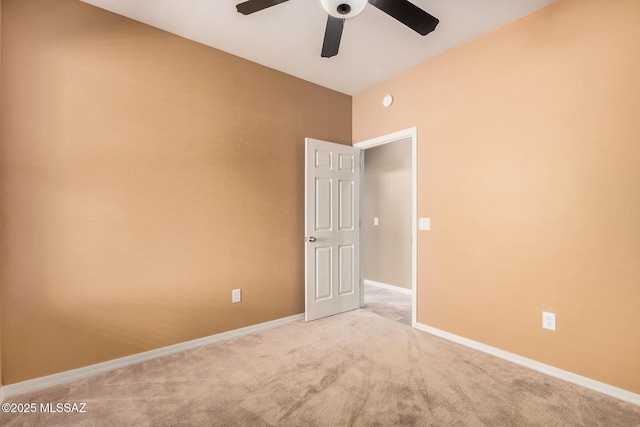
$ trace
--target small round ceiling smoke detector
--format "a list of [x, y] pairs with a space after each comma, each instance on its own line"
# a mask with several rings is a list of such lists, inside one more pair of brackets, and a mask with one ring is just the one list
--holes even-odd
[[384, 107], [388, 107], [392, 105], [394, 100], [394, 99], [392, 95], [386, 95], [383, 99], [382, 103]]
[[356, 16], [363, 11], [368, 2], [367, 0], [320, 0], [323, 9], [330, 15], [337, 18], [351, 18]]

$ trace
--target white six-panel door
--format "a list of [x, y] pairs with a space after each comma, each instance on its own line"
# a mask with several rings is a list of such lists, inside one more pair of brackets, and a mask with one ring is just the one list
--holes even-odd
[[305, 316], [308, 321], [359, 308], [361, 287], [360, 268], [360, 148], [306, 138], [305, 194], [305, 282]]

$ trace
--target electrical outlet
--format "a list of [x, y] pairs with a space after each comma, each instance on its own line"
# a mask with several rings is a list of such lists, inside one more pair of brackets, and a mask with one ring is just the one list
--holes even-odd
[[542, 327], [549, 330], [556, 331], [556, 315], [555, 313], [543, 312], [542, 315]]
[[232, 290], [232, 303], [237, 303], [241, 301], [241, 289], [236, 289]]

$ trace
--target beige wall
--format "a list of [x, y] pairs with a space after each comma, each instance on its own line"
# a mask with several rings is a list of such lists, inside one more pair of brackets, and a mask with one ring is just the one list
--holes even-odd
[[[478, 341], [637, 393], [640, 389], [640, 95], [639, 2], [635, 0], [561, 0], [552, 5], [426, 63], [354, 97], [354, 142], [414, 126], [418, 126], [418, 215], [432, 218], [432, 232], [419, 232], [418, 322]], [[541, 311], [557, 312], [557, 333], [541, 329]], [[395, 96], [394, 106], [384, 110], [380, 101], [386, 93]]]
[[[2, 285], [2, 373], [9, 384], [295, 314], [304, 312], [303, 241], [303, 180], [304, 136], [351, 144], [351, 98], [73, 0], [5, 0], [2, 5], [2, 175], [1, 200], [3, 208], [0, 277]], [[231, 305], [231, 289], [243, 288], [243, 303]]]
[[[364, 275], [365, 279], [405, 288], [412, 289], [411, 276], [411, 232], [411, 153], [412, 149], [411, 140], [407, 139], [379, 146], [365, 150], [365, 179], [364, 236], [365, 252]], [[379, 218], [378, 226], [374, 225], [374, 216]]]

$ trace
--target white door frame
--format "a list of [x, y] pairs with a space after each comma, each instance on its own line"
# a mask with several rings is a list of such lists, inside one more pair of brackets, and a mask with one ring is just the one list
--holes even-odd
[[[361, 156], [364, 156], [364, 150], [385, 144], [407, 139], [411, 139], [412, 151], [412, 193], [412, 207], [411, 211], [412, 217], [412, 254], [411, 258], [412, 272], [412, 325], [415, 329], [417, 322], [417, 227], [417, 141], [417, 127], [413, 127], [389, 134], [352, 144], [353, 146], [363, 149]], [[360, 281], [361, 290], [360, 299], [361, 297], [360, 306], [364, 307], [364, 276]], [[364, 257], [362, 252], [364, 251], [363, 236], [363, 231], [360, 235], [361, 242], [360, 247], [361, 254], [360, 259], [362, 264], [364, 261]], [[364, 222], [363, 213], [365, 209], [361, 209], [360, 219], [362, 225]], [[361, 180], [361, 186], [364, 185], [364, 175]], [[364, 191], [361, 191], [361, 198], [364, 198]], [[364, 168], [361, 168], [361, 174], [364, 174]], [[361, 274], [365, 271], [361, 267]], [[361, 157], [361, 164], [364, 164]], [[362, 207], [365, 204], [361, 203]]]

